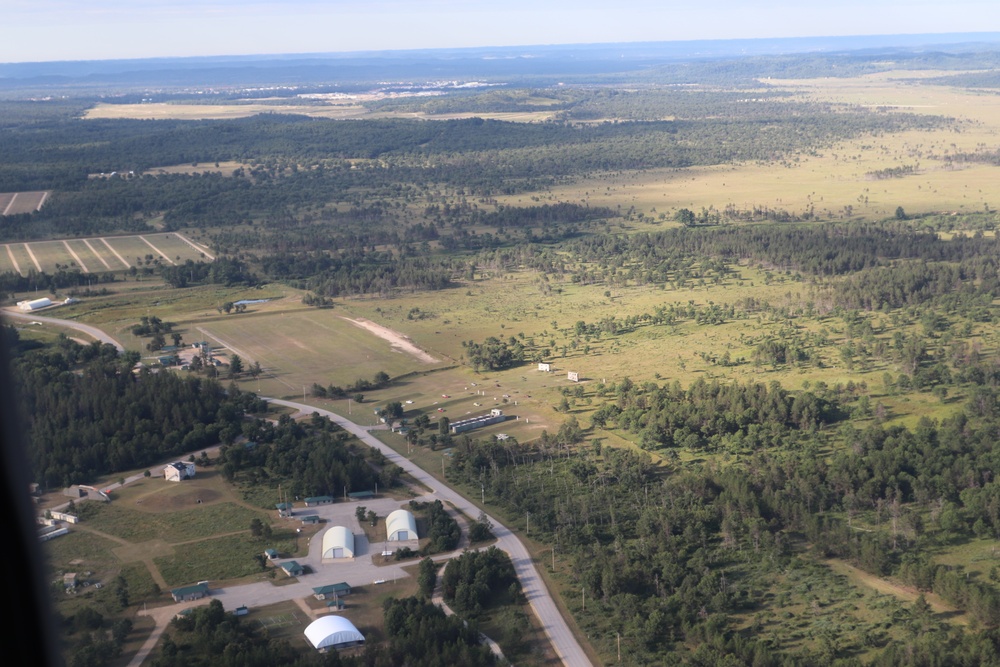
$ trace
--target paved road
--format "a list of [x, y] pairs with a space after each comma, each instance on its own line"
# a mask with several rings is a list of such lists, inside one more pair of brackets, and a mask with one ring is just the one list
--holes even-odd
[[[541, 579], [527, 550], [517, 537], [494, 517], [489, 517], [497, 540], [497, 546], [510, 555], [526, 598], [543, 627], [553, 647], [565, 665], [575, 667], [593, 664], [571, 631]], [[265, 399], [272, 403], [293, 408], [307, 414], [315, 412], [330, 419], [367, 444], [381, 451], [389, 461], [398, 465], [420, 483], [430, 489], [437, 498], [450, 503], [468, 516], [478, 516], [480, 510], [454, 490], [440, 482], [414, 463], [399, 454], [370, 434], [367, 429], [332, 412], [306, 404], [278, 399]], [[103, 342], [114, 345], [120, 352], [125, 348], [116, 340], [98, 328], [81, 323], [3, 309], [2, 316], [14, 319], [47, 323], [75, 329]], [[237, 588], [225, 590], [227, 607], [240, 606], [233, 603], [244, 594], [253, 598], [256, 604], [262, 604], [263, 586], [249, 585], [241, 592]], [[303, 596], [310, 594], [313, 582], [284, 587], [271, 587], [283, 599], [294, 597], [291, 593]], [[388, 569], [381, 570], [388, 575]]]
[[[489, 518], [494, 527], [493, 531], [498, 540], [497, 546], [509, 554], [519, 577], [523, 591], [537, 617], [543, 625], [553, 647], [565, 665], [573, 667], [593, 664], [571, 631], [541, 579], [527, 550], [517, 537], [493, 516]], [[369, 445], [382, 451], [390, 462], [397, 464], [423, 485], [433, 490], [435, 496], [443, 501], [447, 500], [468, 516], [478, 516], [480, 510], [454, 490], [438, 481], [421, 468], [396, 452], [369, 433], [367, 429], [329, 411], [301, 403], [277, 399], [265, 399], [272, 403], [289, 407], [308, 413], [315, 412], [330, 419]]]
[[3, 317], [30, 322], [35, 321], [74, 329], [84, 333], [91, 337], [104, 343], [110, 344], [116, 347], [120, 352], [124, 352], [124, 347], [115, 339], [103, 331], [93, 326], [74, 321], [42, 316], [34, 313], [24, 313], [9, 309], [5, 309], [1, 311]]

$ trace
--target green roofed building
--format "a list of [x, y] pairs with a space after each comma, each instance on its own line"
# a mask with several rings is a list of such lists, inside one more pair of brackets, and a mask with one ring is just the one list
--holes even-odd
[[177, 588], [171, 590], [171, 594], [175, 602], [189, 601], [203, 598], [209, 594], [209, 589], [207, 583], [202, 582], [195, 585]]
[[299, 576], [304, 574], [304, 568], [294, 560], [280, 564], [280, 566], [285, 573], [289, 576]]
[[319, 600], [324, 600], [330, 598], [337, 598], [351, 594], [352, 590], [350, 585], [345, 582], [327, 585], [313, 588], [314, 596]]

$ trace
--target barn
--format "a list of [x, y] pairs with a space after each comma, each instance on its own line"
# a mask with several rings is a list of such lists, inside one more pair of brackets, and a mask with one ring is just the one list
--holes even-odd
[[322, 559], [329, 559], [353, 558], [355, 553], [355, 542], [353, 533], [345, 527], [341, 526], [333, 526], [324, 533], [323, 540], [323, 544]]
[[364, 637], [357, 629], [351, 621], [344, 617], [331, 615], [322, 617], [313, 622], [305, 629], [304, 633], [309, 642], [317, 649], [321, 651], [344, 648], [354, 646], [363, 645], [365, 641]]
[[417, 540], [419, 537], [417, 532], [415, 519], [413, 514], [407, 510], [399, 509], [390, 513], [386, 519], [386, 525], [388, 541], [398, 541]]

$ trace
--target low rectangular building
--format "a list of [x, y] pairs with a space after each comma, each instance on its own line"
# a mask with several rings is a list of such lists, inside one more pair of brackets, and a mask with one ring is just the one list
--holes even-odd
[[351, 594], [352, 590], [350, 585], [345, 582], [327, 585], [313, 588], [315, 598], [319, 600], [334, 599]]
[[172, 589], [171, 594], [175, 602], [180, 602], [200, 599], [206, 597], [209, 593], [209, 589], [207, 583], [199, 583], [194, 585]]
[[452, 434], [458, 434], [464, 432], [469, 431], [505, 421], [506, 417], [503, 414], [502, 410], [495, 408], [487, 414], [456, 421], [450, 424], [450, 430]]
[[325, 495], [323, 496], [307, 497], [304, 501], [306, 506], [310, 507], [327, 504], [331, 504], [335, 501], [332, 496]]

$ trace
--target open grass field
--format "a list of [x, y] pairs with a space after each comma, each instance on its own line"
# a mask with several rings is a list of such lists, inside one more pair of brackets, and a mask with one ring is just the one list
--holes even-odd
[[548, 111], [517, 112], [431, 114], [420, 112], [372, 112], [360, 104], [349, 102], [334, 102], [325, 104], [279, 105], [262, 103], [256, 104], [193, 104], [171, 103], [117, 104], [98, 104], [87, 111], [84, 118], [89, 119], [212, 120], [242, 118], [269, 113], [296, 114], [317, 118], [336, 119], [380, 118], [409, 118], [445, 120], [476, 117], [514, 122], [539, 122], [550, 120], [556, 113]]
[[116, 490], [111, 503], [81, 503], [77, 509], [84, 522], [69, 535], [46, 544], [55, 568], [78, 567], [102, 573], [104, 580], [114, 576], [124, 568], [138, 568], [133, 575], [138, 581], [136, 591], [155, 599], [152, 582], [158, 580], [162, 589], [204, 579], [230, 581], [248, 578], [255, 581], [263, 575], [253, 556], [268, 546], [293, 555], [306, 545], [305, 540], [279, 525], [268, 544], [250, 535], [249, 526], [254, 517], [270, 523], [270, 514], [248, 507], [239, 497], [238, 491], [227, 485], [214, 470], [204, 468], [195, 479], [181, 484], [171, 484], [160, 478], [145, 478]]
[[158, 103], [132, 104], [105, 104], [101, 103], [88, 110], [83, 118], [90, 119], [142, 119], [161, 120], [168, 119], [191, 120], [212, 120], [242, 118], [265, 113], [299, 114], [320, 118], [355, 118], [363, 116], [369, 112], [363, 107], [351, 104], [320, 106], [312, 104], [294, 105], [246, 104], [178, 104]]
[[[911, 85], [908, 81], [921, 73], [901, 72], [850, 78], [768, 81], [779, 89], [796, 93], [796, 99], [859, 105], [883, 110], [954, 117], [961, 121], [957, 128], [905, 132], [860, 138], [779, 162], [764, 164], [754, 163], [604, 174], [536, 194], [542, 201], [565, 201], [614, 206], [635, 206], [641, 213], [671, 215], [678, 209], [724, 208], [730, 204], [744, 210], [758, 206], [798, 214], [812, 210], [819, 219], [884, 219], [892, 216], [899, 205], [909, 214], [980, 211], [1000, 207], [1000, 200], [995, 195], [996, 167], [979, 164], [958, 164], [950, 161], [951, 154], [995, 148], [1000, 131], [1000, 101], [996, 96], [944, 86]], [[915, 172], [901, 178], [874, 179], [874, 171], [913, 165]], [[525, 205], [532, 195], [528, 194], [500, 198], [504, 203]]]
[[285, 554], [294, 552], [294, 533], [278, 533], [270, 540], [254, 539], [246, 532], [240, 534], [217, 537], [178, 545], [173, 554], [156, 557], [154, 561], [168, 584], [172, 586], [178, 586], [195, 581], [210, 580], [216, 583], [248, 578], [259, 579], [265, 575], [253, 557], [270, 546]]
[[0, 193], [0, 217], [10, 215], [29, 213], [40, 209], [50, 194], [48, 191], [29, 191], [31, 192]]
[[219, 174], [223, 176], [231, 176], [234, 171], [242, 167], [249, 166], [244, 163], [236, 161], [221, 161], [214, 163], [194, 163], [156, 167], [143, 172], [146, 175], [156, 175], [179, 174], [189, 175], [196, 174], [208, 174], [212, 173]]
[[214, 345], [223, 345], [243, 358], [259, 362], [270, 377], [262, 379], [262, 387], [279, 385], [281, 395], [301, 395], [302, 386], [311, 387], [312, 383], [349, 385], [359, 378], [370, 379], [381, 370], [393, 376], [442, 366], [443, 362], [428, 364], [404, 352], [396, 352], [388, 342], [344, 320], [337, 308], [324, 310], [310, 309], [296, 309], [291, 312], [262, 312], [249, 317], [245, 315], [227, 317], [195, 326], [195, 330]]

